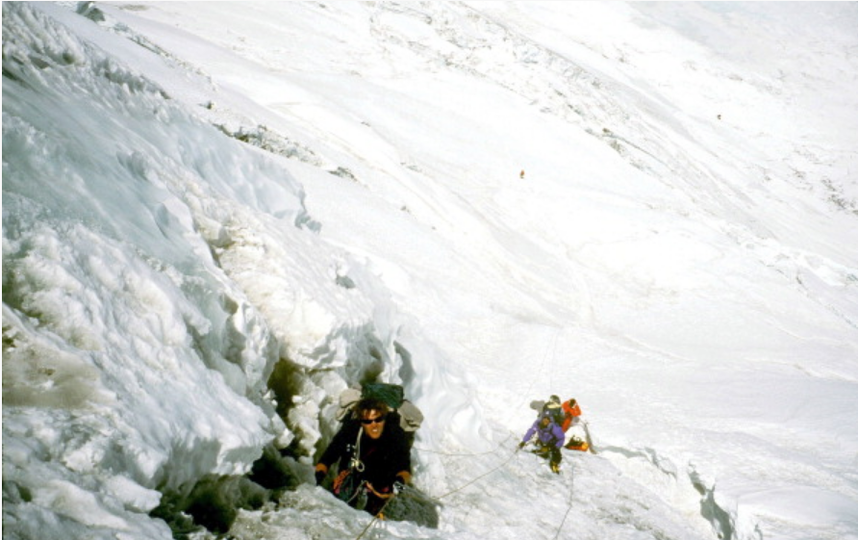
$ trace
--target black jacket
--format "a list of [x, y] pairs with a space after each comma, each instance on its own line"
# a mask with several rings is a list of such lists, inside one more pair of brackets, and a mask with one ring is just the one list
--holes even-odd
[[[403, 429], [395, 422], [387, 420], [380, 439], [374, 440], [361, 431], [359, 460], [365, 465], [363, 472], [353, 471], [353, 474], [359, 474], [361, 478], [372, 484], [375, 489], [380, 490], [390, 487], [396, 481], [395, 475], [402, 471], [411, 472], [410, 450]], [[319, 462], [329, 467], [338, 462], [340, 471], [349, 468], [352, 457], [355, 452], [357, 439], [361, 426], [359, 421], [351, 419], [345, 422], [321, 457]]]

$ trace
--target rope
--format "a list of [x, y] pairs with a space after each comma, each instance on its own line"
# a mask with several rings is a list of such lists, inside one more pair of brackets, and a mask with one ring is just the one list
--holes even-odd
[[570, 491], [569, 498], [566, 511], [564, 514], [563, 518], [557, 528], [557, 532], [555, 536], [554, 535], [554, 540], [558, 539], [567, 518], [572, 508], [573, 503], [574, 487], [574, 473], [571, 478]]
[[[502, 468], [514, 458], [518, 452], [517, 448], [507, 459], [493, 468], [457, 488], [435, 498], [423, 495], [425, 499], [437, 502], [460, 491]], [[389, 503], [398, 496], [403, 496], [417, 499], [417, 497], [406, 492], [399, 494], [395, 491], [387, 498], [384, 504], [378, 512], [369, 522], [354, 540], [360, 540], [366, 533], [380, 518]], [[570, 491], [567, 508], [554, 536], [554, 540], [558, 539], [563, 526], [572, 508], [574, 493], [574, 474], [571, 480]], [[361, 487], [366, 483], [362, 482]]]
[[[489, 471], [477, 477], [465, 484], [455, 489], [436, 498], [426, 496], [423, 498], [436, 502], [463, 489], [498, 470], [514, 458], [517, 450], [508, 459]], [[360, 540], [373, 525], [380, 519], [379, 517], [390, 502], [398, 495], [394, 491], [387, 499], [384, 504], [378, 512], [369, 522], [354, 540]], [[460, 454], [458, 455], [470, 457], [482, 455], [494, 452], [502, 446], [513, 434], [509, 434], [495, 449], [482, 453]], [[364, 480], [349, 501], [353, 500], [359, 493], [366, 483]], [[447, 454], [435, 451], [433, 452], [441, 455], [457, 455], [455, 454]], [[417, 497], [404, 492], [403, 496], [409, 496], [416, 499]], [[384, 497], [373, 490], [373, 492], [383, 498]], [[359, 446], [355, 451], [359, 453]], [[358, 445], [360, 440], [360, 433], [358, 439]], [[430, 452], [434, 451], [424, 450]]]
[[[434, 498], [428, 496], [424, 498], [437, 502], [464, 489], [499, 470], [512, 460], [518, 452], [517, 448], [507, 459], [495, 467], [453, 490]], [[510, 433], [495, 449], [478, 453], [448, 453], [427, 449], [416, 448], [418, 451], [453, 457], [475, 457], [493, 453], [514, 435]], [[546, 359], [551, 358], [551, 367], [555, 365], [556, 348], [560, 331], [558, 327], [550, 345], [541, 358], [540, 369], [545, 365]], [[379, 511], [354, 540], [360, 540], [378, 519], [389, 503], [398, 495], [395, 491], [386, 501]], [[568, 508], [558, 528], [555, 540], [557, 539], [572, 507], [572, 492], [570, 487], [570, 496]], [[523, 394], [525, 402], [529, 393], [535, 382], [535, 375], [531, 380], [530, 384]], [[405, 493], [402, 495], [417, 498], [412, 495]], [[574, 487], [574, 476], [572, 480]], [[358, 443], [360, 438], [359, 434]]]
[[[560, 332], [559, 328], [556, 329], [552, 342], [550, 357], [551, 361], [549, 373], [553, 374], [556, 373], [556, 350]], [[553, 380], [549, 382], [554, 382]]]
[[494, 453], [506, 443], [514, 434], [511, 433], [493, 449], [482, 452], [451, 453], [417, 447], [414, 449], [420, 452], [430, 453], [443, 456], [452, 457], [476, 457]]
[[350, 505], [352, 501], [353, 501], [359, 496], [360, 492], [364, 485], [364, 484], [363, 480], [354, 491], [354, 492], [351, 497], [348, 498], [345, 502]]
[[515, 456], [517, 452], [513, 452], [511, 456], [506, 460], [497, 466], [485, 473], [477, 477], [463, 485], [449, 492], [437, 497], [437, 501], [438, 500], [442, 499], [459, 491], [485, 477], [493, 473], [511, 461]]
[[[432, 500], [439, 500], [458, 492], [500, 469], [512, 460], [518, 452], [518, 449], [510, 455], [510, 457], [492, 469], [461, 486]], [[558, 525], [554, 540], [558, 539], [564, 525], [573, 506], [574, 488], [574, 474], [571, 478], [569, 497], [566, 511], [559, 525]]]
[[384, 510], [389, 503], [396, 497], [395, 491], [386, 501], [377, 514], [375, 514], [368, 524], [367, 524], [361, 532], [354, 540], [360, 540], [373, 525], [380, 519], [379, 516], [382, 515]]
[[[490, 454], [495, 452], [505, 444], [513, 435], [511, 432], [495, 449], [477, 453], [449, 453], [416, 447], [417, 451], [452, 457], [475, 457]], [[557, 328], [552, 339], [551, 343], [547, 348], [540, 361], [540, 369], [546, 364], [546, 359], [551, 358], [551, 366], [555, 365], [556, 350], [560, 329]], [[515, 454], [493, 469], [458, 488], [439, 497], [440, 499], [463, 489], [495, 471], [510, 461]], [[530, 392], [536, 381], [536, 376], [531, 378], [529, 386], [521, 395], [525, 403]], [[551, 372], [555, 371], [552, 368]]]
[[[482, 452], [476, 452], [456, 453], [444, 452], [428, 449], [417, 447], [414, 448], [419, 452], [434, 454], [442, 456], [451, 457], [472, 457], [483, 456], [488, 454], [492, 454], [496, 452], [497, 448], [490, 450]], [[501, 444], [510, 438], [513, 435], [509, 435]]]
[[[550, 356], [552, 359], [552, 369], [553, 367], [553, 363], [556, 351], [556, 347], [560, 331], [558, 327], [554, 334], [551, 345], [546, 350], [542, 357], [538, 368], [536, 372], [537, 374], [542, 371], [546, 360]], [[526, 404], [527, 397], [534, 385], [536, 378], [536, 373], [531, 380], [529, 386], [523, 391], [523, 398]], [[553, 374], [554, 369], [550, 370]]]
[[[377, 521], [381, 519], [379, 516], [383, 516], [383, 513], [388, 504], [396, 497], [406, 497], [420, 500], [420, 498], [415, 496], [407, 491], [404, 491], [398, 494], [395, 490], [391, 495], [388, 496], [386, 501], [379, 511], [369, 522], [355, 539], [356, 540], [360, 540], [373, 525]], [[430, 497], [423, 497], [424, 499], [435, 500]], [[373, 492], [380, 496], [382, 496], [373, 490]], [[407, 489], [407, 486], [403, 487]]]

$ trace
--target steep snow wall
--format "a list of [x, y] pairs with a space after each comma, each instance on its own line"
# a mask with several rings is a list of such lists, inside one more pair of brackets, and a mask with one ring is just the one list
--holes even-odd
[[[297, 460], [290, 475], [304, 475], [324, 433], [330, 435], [334, 400], [342, 389], [371, 378], [406, 383], [415, 400], [428, 393], [421, 385], [444, 384], [443, 377], [402, 380], [402, 372], [414, 375], [416, 354], [431, 350], [414, 337], [398, 340], [403, 325], [371, 271], [318, 239], [319, 226], [305, 211], [302, 189], [279, 159], [247, 145], [206, 122], [145, 75], [131, 71], [103, 47], [83, 39], [43, 11], [23, 3], [3, 3], [3, 341], [4, 527], [9, 535], [46, 538], [89, 537], [168, 538], [172, 533], [147, 515], [162, 503], [161, 493], [188, 495], [202, 480], [248, 474], [266, 447], [285, 449]], [[468, 403], [452, 400], [451, 417]], [[125, 51], [124, 38], [114, 37], [117, 51]]]

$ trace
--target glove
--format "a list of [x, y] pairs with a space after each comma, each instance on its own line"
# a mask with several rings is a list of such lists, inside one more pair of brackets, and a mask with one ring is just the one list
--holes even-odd
[[320, 464], [316, 469], [316, 485], [318, 486], [322, 485], [322, 483], [328, 475], [328, 469]]
[[518, 446], [519, 449], [525, 448], [523, 447], [527, 444], [524, 442], [520, 442]]
[[405, 485], [411, 485], [411, 475], [406, 471], [402, 471], [396, 475], [396, 482]]

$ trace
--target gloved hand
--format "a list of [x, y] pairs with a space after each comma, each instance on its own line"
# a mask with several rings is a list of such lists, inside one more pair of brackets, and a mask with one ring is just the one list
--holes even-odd
[[526, 442], [520, 442], [518, 446], [519, 449], [525, 448], [524, 447], [526, 444]]
[[321, 484], [324, 480], [326, 477], [326, 473], [325, 471], [317, 470], [315, 473], [315, 477], [316, 485], [321, 485]]
[[406, 471], [402, 471], [396, 475], [396, 482], [405, 485], [411, 485], [411, 474]]
[[402, 493], [410, 483], [410, 474], [406, 471], [402, 471], [395, 476], [395, 480], [393, 484], [393, 489], [394, 493]]

